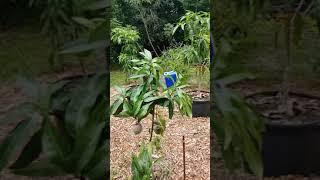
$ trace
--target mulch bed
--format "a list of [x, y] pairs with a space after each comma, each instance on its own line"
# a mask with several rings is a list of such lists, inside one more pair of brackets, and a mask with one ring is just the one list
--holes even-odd
[[[170, 179], [175, 180], [183, 178], [183, 157], [182, 136], [185, 136], [186, 168], [186, 179], [210, 179], [209, 171], [210, 165], [210, 134], [209, 118], [192, 118], [182, 117], [176, 110], [175, 114], [171, 120], [167, 120], [167, 126], [164, 135], [161, 140], [161, 150], [155, 154], [164, 158], [157, 166], [155, 174], [162, 174], [161, 179]], [[139, 152], [139, 142], [149, 142], [149, 130], [151, 127], [151, 116], [149, 116], [141, 122], [143, 130], [140, 134], [134, 135], [131, 125], [134, 123], [134, 120], [129, 118], [121, 118], [112, 116], [110, 124], [111, 132], [111, 159], [110, 157], [112, 179], [128, 179], [131, 175], [131, 154]], [[165, 110], [161, 110], [161, 114], [168, 119], [167, 114]], [[113, 90], [111, 94], [115, 93]]]
[[[158, 168], [164, 174], [168, 174], [166, 179], [179, 179], [183, 177], [183, 161], [182, 140], [182, 136], [185, 135], [186, 155], [186, 179], [209, 179], [210, 156], [209, 145], [210, 147], [209, 136], [209, 122], [207, 118], [184, 119], [178, 116], [174, 116], [174, 118], [168, 122], [166, 131], [162, 140], [162, 149], [156, 155], [165, 157]], [[143, 129], [142, 134], [134, 135], [130, 126], [135, 122], [131, 119], [123, 119], [115, 117], [112, 117], [111, 122], [111, 167], [112, 179], [126, 179], [131, 176], [130, 168], [131, 164], [131, 157], [132, 153], [137, 153], [139, 150], [139, 143], [143, 141], [148, 142], [149, 138], [149, 134], [148, 130], [151, 125], [151, 121], [150, 117], [145, 119], [142, 123]]]

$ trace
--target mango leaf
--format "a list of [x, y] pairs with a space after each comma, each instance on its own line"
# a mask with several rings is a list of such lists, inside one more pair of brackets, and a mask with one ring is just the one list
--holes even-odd
[[86, 18], [82, 17], [72, 17], [73, 20], [79, 24], [88, 28], [94, 28], [95, 26], [95, 24], [90, 20]]
[[80, 134], [75, 138], [76, 140], [74, 150], [71, 154], [75, 155], [77, 157], [75, 161], [76, 163], [76, 172], [79, 173], [81, 172], [94, 155], [101, 133], [107, 122], [103, 122], [98, 124], [89, 122], [89, 124], [84, 127], [81, 134]]
[[3, 125], [4, 123], [8, 123], [8, 122], [17, 120], [25, 117], [33, 113], [35, 109], [34, 104], [29, 102], [24, 102], [26, 103], [22, 103], [15, 107], [10, 109], [4, 116], [0, 118], [0, 125]]
[[[121, 111], [123, 102], [123, 98], [121, 99], [117, 99], [111, 106], [110, 114], [112, 115], [114, 114], [116, 115], [120, 113]], [[120, 112], [119, 111], [120, 109]]]
[[67, 175], [67, 173], [61, 169], [60, 168], [60, 167], [51, 163], [49, 159], [42, 159], [31, 163], [28, 167], [23, 168], [19, 169], [16, 169], [12, 171], [14, 174], [26, 176], [37, 177], [43, 177], [56, 176], [60, 176]]
[[85, 85], [85, 87], [75, 90], [72, 96], [72, 98], [68, 105], [66, 109], [65, 121], [66, 121], [67, 128], [69, 132], [73, 136], [75, 136], [78, 131], [87, 123], [88, 119], [88, 115], [90, 111], [90, 109], [96, 102], [96, 98], [102, 93], [104, 93], [106, 86], [107, 81], [106, 80], [106, 74], [102, 73], [104, 74], [98, 74], [89, 79], [84, 81]]
[[106, 140], [102, 145], [94, 154], [90, 161], [87, 165], [85, 169], [89, 169], [85, 171], [86, 176], [93, 180], [107, 179], [107, 177], [106, 177], [108, 173], [106, 169], [107, 168], [109, 164], [106, 166], [106, 163], [109, 158], [108, 159], [109, 151], [109, 140]]
[[148, 103], [153, 101], [162, 99], [163, 100], [167, 99], [167, 98], [160, 96], [157, 96], [153, 97], [149, 97], [145, 99], [144, 98], [144, 102]]
[[129, 79], [136, 79], [141, 78], [146, 76], [146, 74], [141, 74], [137, 75], [134, 75], [129, 77]]
[[144, 105], [143, 105], [139, 112], [137, 116], [137, 118], [139, 121], [147, 116], [151, 109], [150, 108], [150, 107], [153, 103], [152, 102]]
[[109, 7], [108, 1], [106, 0], [99, 0], [92, 3], [92, 1], [86, 8], [86, 9], [91, 10], [96, 10], [103, 9]]
[[233, 74], [223, 78], [219, 79], [218, 81], [222, 86], [226, 86], [231, 84], [234, 83], [238, 82], [245, 79], [252, 79], [255, 77], [252, 74], [248, 73], [236, 73], [238, 74]]
[[99, 40], [101, 41], [88, 42], [84, 42], [86, 43], [76, 45], [72, 47], [67, 48], [61, 51], [60, 54], [73, 54], [83, 52], [89, 51], [101, 48], [105, 48], [107, 46], [107, 42], [104, 40]]
[[5, 139], [0, 146], [0, 171], [5, 167], [6, 167], [9, 162], [18, 156], [18, 155], [23, 148], [29, 141], [32, 135], [36, 133], [38, 131], [39, 127], [38, 122], [34, 116], [20, 122], [10, 133]]
[[136, 102], [133, 107], [133, 112], [134, 112], [133, 116], [137, 116], [139, 112], [143, 102], [143, 100], [140, 100]]
[[143, 86], [137, 86], [139, 87], [135, 88], [131, 94], [130, 99], [131, 101], [135, 102], [139, 99], [138, 98], [140, 95], [143, 89]]
[[40, 154], [42, 151], [41, 138], [42, 140], [42, 131], [40, 128], [40, 130], [36, 132], [28, 143], [24, 148], [18, 159], [14, 162], [14, 164], [10, 166], [10, 169], [18, 169], [27, 167], [29, 164], [37, 158], [38, 158]]
[[69, 153], [70, 153], [71, 147], [70, 148], [71, 143], [66, 141], [62, 134], [59, 134], [58, 130], [57, 130], [48, 119], [44, 123], [43, 133], [42, 140], [43, 151], [45, 152], [52, 163], [59, 166], [60, 167], [65, 171], [71, 171], [73, 167], [70, 162], [69, 165], [66, 160]]

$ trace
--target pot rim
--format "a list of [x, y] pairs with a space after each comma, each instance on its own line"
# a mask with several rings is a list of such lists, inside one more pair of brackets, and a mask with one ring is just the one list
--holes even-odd
[[[298, 128], [296, 129], [303, 128], [320, 128], [320, 119], [316, 121], [304, 123], [300, 123], [286, 124], [279, 122], [273, 122], [264, 117], [263, 120], [264, 120], [264, 124], [268, 127], [287, 128]], [[303, 97], [305, 98], [316, 99], [320, 101], [320, 97], [319, 96], [302, 93], [298, 92], [291, 91], [290, 90], [289, 95], [293, 95]], [[244, 97], [245, 100], [249, 98], [260, 94], [269, 95], [275, 95], [280, 91], [272, 91], [268, 90], [270, 91], [260, 91], [252, 93]]]

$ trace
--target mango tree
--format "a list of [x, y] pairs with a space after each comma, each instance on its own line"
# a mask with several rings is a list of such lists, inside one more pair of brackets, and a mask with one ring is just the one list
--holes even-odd
[[166, 107], [168, 110], [170, 120], [173, 116], [175, 104], [179, 107], [180, 112], [184, 115], [191, 116], [191, 100], [189, 96], [182, 90], [185, 86], [178, 82], [175, 86], [168, 88], [165, 87], [161, 80], [161, 67], [158, 63], [158, 58], [152, 58], [151, 52], [147, 50], [143, 50], [145, 51], [140, 53], [144, 58], [140, 60], [132, 60], [135, 65], [133, 68], [137, 73], [130, 78], [135, 79], [140, 79], [141, 83], [133, 87], [126, 88], [124, 87], [116, 87], [120, 93], [111, 107], [111, 114], [116, 116], [127, 117], [133, 117], [136, 121], [136, 125], [139, 126], [135, 133], [141, 133], [141, 126], [140, 121], [142, 120], [150, 114], [152, 115], [152, 124], [150, 137], [150, 141], [152, 140], [153, 128], [156, 112], [156, 107], [161, 106]]

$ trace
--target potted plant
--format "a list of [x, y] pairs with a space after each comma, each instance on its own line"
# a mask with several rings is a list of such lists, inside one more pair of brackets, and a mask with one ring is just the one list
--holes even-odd
[[281, 23], [284, 31], [284, 37], [286, 58], [283, 64], [282, 82], [279, 91], [266, 91], [255, 93], [247, 97], [246, 99], [260, 115], [266, 125], [266, 131], [263, 137], [263, 146], [262, 150], [264, 165], [264, 174], [267, 176], [276, 176], [288, 174], [302, 174], [307, 175], [316, 173], [320, 173], [320, 161], [319, 157], [320, 149], [320, 144], [315, 142], [314, 139], [320, 138], [320, 114], [318, 113], [320, 109], [320, 97], [313, 96], [309, 94], [294, 92], [290, 87], [290, 82], [289, 75], [293, 57], [293, 50], [300, 47], [303, 31], [304, 16], [311, 10], [313, 3], [308, 3], [301, 0], [294, 3], [289, 3], [276, 15], [277, 21]]
[[180, 20], [178, 24], [174, 27], [173, 35], [179, 28], [184, 31], [185, 35], [185, 40], [190, 43], [190, 47], [189, 53], [192, 53], [194, 58], [191, 63], [195, 66], [196, 71], [195, 74], [198, 78], [197, 83], [198, 88], [194, 91], [190, 91], [189, 93], [192, 97], [193, 102], [192, 105], [192, 111], [193, 117], [208, 117], [210, 110], [210, 100], [209, 91], [201, 89], [202, 82], [206, 79], [206, 73], [209, 69], [209, 52], [210, 36], [209, 32], [210, 26], [209, 19], [210, 21], [209, 12], [196, 12], [188, 11]]

